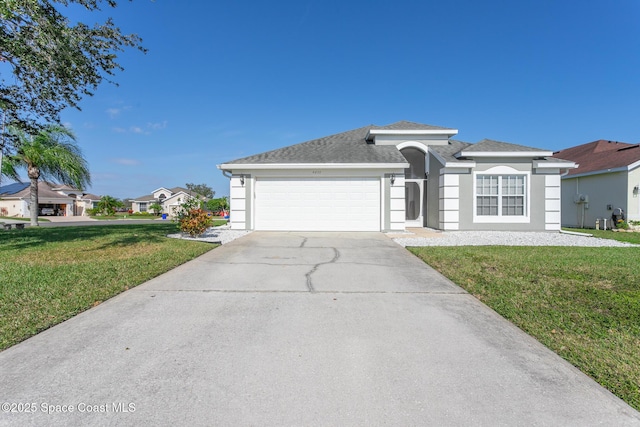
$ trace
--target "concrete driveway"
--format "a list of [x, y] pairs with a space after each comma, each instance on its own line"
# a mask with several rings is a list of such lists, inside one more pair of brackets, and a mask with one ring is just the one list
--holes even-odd
[[252, 233], [148, 282], [0, 354], [0, 400], [17, 412], [0, 413], [0, 425], [364, 425], [485, 425], [613, 426], [640, 425], [640, 414], [424, 264], [381, 233], [266, 233]]

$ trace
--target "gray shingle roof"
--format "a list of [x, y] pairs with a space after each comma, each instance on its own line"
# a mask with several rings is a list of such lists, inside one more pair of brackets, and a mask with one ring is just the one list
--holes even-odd
[[102, 197], [91, 193], [84, 193], [81, 198], [87, 200], [101, 200]]
[[[24, 198], [30, 196], [30, 183], [24, 182], [26, 183], [14, 183], [0, 188], [0, 196], [14, 198]], [[38, 181], [38, 194], [39, 198], [49, 198], [66, 199], [73, 200], [65, 195], [51, 189], [56, 188], [60, 187], [58, 185], [42, 181]]]
[[[148, 194], [135, 198], [130, 199], [128, 200], [143, 202], [155, 201], [158, 199], [154, 198], [153, 194]], [[174, 187], [172, 188], [167, 188], [171, 193], [171, 195], [165, 195], [169, 198], [172, 195], [177, 193], [182, 192], [189, 194], [191, 193], [188, 189], [181, 187]]]
[[452, 128], [441, 127], [427, 124], [418, 123], [407, 121], [400, 121], [398, 122], [384, 126], [379, 126], [373, 125], [369, 126], [370, 129], [374, 129], [379, 130], [379, 129], [398, 130], [456, 130]]
[[486, 139], [483, 140], [463, 150], [468, 153], [479, 152], [494, 152], [498, 153], [507, 152], [534, 152], [547, 153], [550, 151], [510, 143]]
[[[447, 131], [455, 129], [404, 121], [400, 121], [389, 125], [383, 126], [371, 125], [345, 132], [254, 155], [224, 163], [230, 165], [275, 164], [370, 163], [406, 163], [406, 159], [394, 145], [376, 145], [366, 141], [366, 137], [370, 130], [438, 130]], [[430, 150], [436, 151], [446, 162], [463, 162], [467, 160], [457, 158], [463, 150], [470, 157], [474, 157], [472, 153], [539, 153], [543, 156], [550, 151], [488, 139], [484, 139], [476, 144], [453, 140], [448, 145], [440, 146], [430, 146]]]
[[449, 145], [438, 145], [430, 146], [429, 149], [430, 151], [434, 151], [442, 157], [445, 161], [450, 162], [458, 162], [463, 161], [455, 157], [456, 154], [468, 147], [473, 146], [473, 144], [455, 140], [449, 140]]
[[372, 125], [294, 145], [255, 155], [227, 162], [224, 164], [289, 164], [300, 163], [305, 164], [324, 163], [407, 163], [405, 159], [395, 146], [381, 146], [368, 143], [365, 139], [369, 129], [447, 129], [405, 122], [398, 122], [391, 125], [383, 127]]

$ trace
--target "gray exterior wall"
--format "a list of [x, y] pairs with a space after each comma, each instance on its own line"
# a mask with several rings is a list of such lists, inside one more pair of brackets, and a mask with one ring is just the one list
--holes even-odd
[[473, 173], [460, 175], [460, 230], [487, 230], [510, 231], [545, 231], [546, 227], [545, 212], [546, 214], [545, 203], [546, 175], [537, 173], [533, 169], [531, 160], [527, 159], [522, 160], [514, 159], [489, 159], [482, 163], [476, 159], [476, 167], [473, 172], [482, 172], [494, 167], [507, 165], [521, 172], [527, 172], [531, 173], [528, 185], [530, 189], [529, 207], [530, 211], [530, 221], [526, 223], [474, 223], [473, 216], [473, 207], [475, 182]]
[[[562, 225], [567, 227], [586, 228], [595, 228], [596, 219], [601, 218], [611, 219], [612, 209], [607, 209], [610, 204], [611, 208], [622, 207], [628, 214], [630, 209], [627, 205], [627, 198], [630, 186], [628, 182], [629, 172], [615, 172], [572, 178], [568, 177], [562, 178]], [[582, 203], [574, 203], [574, 197], [578, 194], [588, 196], [588, 202]], [[630, 199], [637, 201], [637, 193], [636, 198]], [[633, 192], [631, 187], [632, 197]]]
[[[433, 157], [429, 155], [429, 179], [427, 183], [427, 195], [426, 226], [438, 229], [452, 229], [467, 230], [539, 231], [558, 230], [560, 223], [560, 188], [558, 170], [534, 170], [531, 159], [475, 159], [476, 167], [472, 169], [463, 168], [459, 169], [445, 169], [442, 164]], [[490, 222], [486, 223], [474, 221], [474, 205], [475, 173], [480, 173], [499, 166], [508, 166], [520, 172], [525, 172], [529, 174], [527, 183], [528, 189], [529, 221], [509, 223], [501, 222]], [[458, 192], [458, 209], [457, 213], [458, 223], [446, 222], [456, 217], [456, 211], [451, 211], [452, 201], [445, 199]], [[454, 176], [458, 182], [456, 189], [447, 188], [445, 176]]]

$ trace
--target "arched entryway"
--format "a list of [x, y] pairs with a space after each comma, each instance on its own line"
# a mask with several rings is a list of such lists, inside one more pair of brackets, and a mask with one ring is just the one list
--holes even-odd
[[426, 156], [424, 151], [416, 147], [407, 147], [400, 150], [400, 151], [411, 166], [405, 170], [405, 212], [406, 216], [405, 221], [406, 226], [411, 227], [423, 227], [425, 222], [426, 204]]

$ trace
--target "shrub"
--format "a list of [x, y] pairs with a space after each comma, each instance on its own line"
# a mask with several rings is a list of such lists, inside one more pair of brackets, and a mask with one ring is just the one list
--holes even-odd
[[139, 216], [150, 217], [155, 216], [154, 214], [147, 212], [135, 212], [130, 215], [135, 216]]
[[101, 211], [99, 208], [88, 208], [86, 211], [89, 216], [94, 216], [98, 215]]
[[191, 236], [194, 237], [198, 236], [204, 233], [207, 229], [213, 225], [213, 219], [203, 210], [199, 208], [195, 208], [190, 210], [179, 218], [179, 227], [182, 232], [187, 233]]
[[616, 228], [622, 229], [626, 230], [629, 229], [629, 226], [627, 222], [623, 220], [618, 220], [618, 221], [616, 224]]

